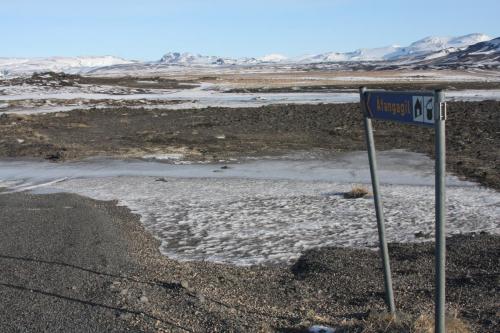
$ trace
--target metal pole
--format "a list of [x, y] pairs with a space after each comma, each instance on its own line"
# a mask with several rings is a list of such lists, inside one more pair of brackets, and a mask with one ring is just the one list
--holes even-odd
[[445, 233], [445, 144], [445, 110], [441, 110], [441, 106], [445, 96], [441, 90], [436, 90], [434, 95], [435, 103], [434, 109], [435, 111], [435, 213], [436, 217], [435, 236], [435, 262], [436, 282], [435, 305], [435, 333], [445, 333], [445, 264], [446, 260]]
[[379, 245], [383, 263], [384, 278], [384, 282], [386, 298], [386, 303], [391, 313], [395, 314], [395, 306], [393, 293], [391, 273], [387, 243], [385, 237], [384, 215], [383, 214], [382, 204], [379, 193], [379, 184], [377, 170], [376, 157], [371, 119], [367, 117], [364, 102], [364, 94], [367, 88], [363, 87], [360, 90], [360, 98], [363, 114], [365, 131], [368, 153], [373, 192], [377, 222], [379, 241]]

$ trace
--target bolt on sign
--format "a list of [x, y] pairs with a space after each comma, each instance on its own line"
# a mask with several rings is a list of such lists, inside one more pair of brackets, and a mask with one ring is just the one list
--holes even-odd
[[371, 119], [393, 121], [403, 123], [433, 127], [435, 131], [435, 176], [436, 242], [435, 260], [436, 268], [435, 333], [445, 333], [445, 327], [445, 191], [445, 133], [446, 105], [444, 101], [444, 93], [438, 90], [434, 91], [413, 92], [371, 91], [363, 87], [360, 90], [360, 99], [363, 116], [368, 153], [379, 240], [380, 253], [382, 258], [386, 299], [387, 305], [391, 313], [396, 314], [393, 292], [388, 248], [385, 235], [384, 215], [382, 202], [380, 197], [375, 148]]
[[375, 91], [366, 91], [363, 96], [364, 100], [366, 114], [369, 118], [401, 122], [427, 126], [433, 126], [435, 122], [435, 99], [434, 92], [397, 92]]

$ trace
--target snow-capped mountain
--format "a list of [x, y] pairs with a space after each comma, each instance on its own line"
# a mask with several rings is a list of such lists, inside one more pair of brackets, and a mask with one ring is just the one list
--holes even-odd
[[352, 52], [342, 53], [332, 52], [308, 56], [297, 58], [298, 62], [303, 63], [334, 62], [361, 61], [386, 61], [399, 60], [405, 58], [411, 58], [420, 56], [433, 54], [437, 52], [446, 50], [453, 51], [481, 42], [492, 39], [488, 36], [483, 34], [476, 33], [458, 37], [427, 37], [417, 41], [405, 47], [395, 45], [386, 47], [366, 49], [359, 49]]
[[285, 62], [289, 59], [285, 56], [280, 54], [273, 53], [275, 54], [269, 54], [259, 58], [256, 59], [260, 61], [262, 62], [273, 63]]
[[489, 68], [500, 68], [500, 59], [498, 55], [498, 38], [493, 40], [487, 35], [476, 33], [458, 37], [426, 37], [407, 46], [400, 46], [396, 45], [377, 48], [366, 48], [344, 53], [332, 52], [289, 58], [280, 54], [271, 54], [258, 58], [249, 57], [243, 58], [234, 58], [175, 52], [166, 53], [160, 60], [144, 62], [129, 60], [112, 56], [90, 57], [14, 58], [0, 58], [0, 77], [5, 76], [28, 75], [34, 72], [52, 71], [56, 72], [125, 75], [132, 73], [149, 75], [163, 71], [180, 70], [187, 67], [199, 68], [206, 67], [212, 68], [259, 67], [307, 68], [319, 67], [325, 69], [385, 69], [434, 67], [448, 67], [452, 68], [485, 66]]
[[202, 66], [225, 65], [241, 65], [256, 64], [260, 62], [264, 62], [264, 60], [253, 58], [235, 58], [212, 56], [206, 56], [198, 54], [187, 53], [173, 52], [169, 52], [164, 55], [159, 61], [160, 64], [165, 64], [183, 66]]
[[122, 58], [111, 56], [85, 56], [81, 57], [59, 57], [37, 58], [0, 58], [0, 71], [3, 75], [14, 74], [29, 74], [35, 72], [43, 72], [47, 71], [73, 73], [82, 73], [97, 68], [116, 65], [133, 63], [136, 61], [127, 60]]
[[490, 67], [498, 67], [500, 63], [500, 38], [496, 38], [494, 39], [474, 44], [468, 47], [432, 60], [429, 64], [434, 66], [461, 67], [471, 67], [475, 66]]
[[[333, 62], [374, 61], [390, 61], [411, 58], [415, 58], [427, 55], [432, 55], [432, 57], [438, 57], [471, 45], [492, 39], [488, 36], [483, 34], [476, 33], [458, 37], [427, 37], [417, 41], [405, 47], [396, 45], [371, 49], [365, 48], [345, 53], [333, 52], [289, 58], [280, 54], [271, 54], [258, 58], [245, 58], [237, 59], [212, 56], [205, 56], [188, 53], [171, 52], [164, 55], [160, 60], [161, 63], [184, 66], [195, 65], [238, 65], [272, 63], [285, 63], [292, 64], [297, 63], [301, 64]], [[439, 55], [435, 53], [443, 51], [443, 54]]]
[[294, 60], [299, 63], [312, 63], [335, 62], [362, 61], [379, 61], [384, 60], [390, 54], [394, 53], [398, 50], [398, 46], [390, 46], [386, 47], [367, 49], [360, 49], [350, 52], [341, 53], [337, 52], [331, 52], [314, 55], [308, 55], [296, 58]]
[[466, 51], [472, 54], [487, 54], [496, 53], [500, 52], [500, 37], [498, 38], [497, 38], [486, 41], [469, 46], [465, 51]]
[[492, 39], [491, 37], [486, 35], [482, 34], [475, 33], [458, 37], [427, 37], [413, 43], [405, 50], [407, 54], [429, 53], [429, 52], [442, 50], [450, 48], [463, 48], [474, 44]]
[[201, 65], [209, 65], [217, 62], [218, 57], [212, 56], [207, 56], [197, 55], [189, 53], [169, 52], [160, 59], [160, 63], [171, 64], [194, 65], [196, 64]]

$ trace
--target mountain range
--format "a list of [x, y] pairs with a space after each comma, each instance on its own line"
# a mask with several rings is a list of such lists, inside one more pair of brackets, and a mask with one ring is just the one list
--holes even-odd
[[405, 46], [396, 45], [384, 47], [367, 49], [360, 49], [346, 53], [330, 52], [289, 58], [279, 54], [272, 54], [257, 58], [250, 57], [236, 58], [213, 56], [207, 56], [189, 53], [171, 52], [167, 53], [158, 60], [145, 62], [130, 60], [112, 56], [79, 57], [19, 58], [0, 58], [0, 76], [7, 76], [28, 75], [34, 72], [48, 71], [74, 73], [120, 73], [142, 71], [168, 70], [172, 68], [195, 67], [254, 67], [279, 66], [305, 68], [357, 69], [440, 68], [485, 68], [496, 69], [500, 68], [500, 38], [493, 39], [489, 36], [483, 34], [476, 33], [457, 37], [427, 37]]

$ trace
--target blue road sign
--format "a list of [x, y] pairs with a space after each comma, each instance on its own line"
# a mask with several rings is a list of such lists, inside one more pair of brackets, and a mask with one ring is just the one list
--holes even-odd
[[385, 235], [384, 216], [380, 197], [376, 158], [372, 124], [371, 118], [435, 127], [435, 153], [436, 159], [435, 170], [435, 205], [436, 225], [435, 240], [436, 238], [435, 253], [436, 290], [435, 295], [435, 333], [445, 333], [445, 297], [446, 281], [445, 277], [446, 251], [445, 225], [446, 217], [445, 194], [446, 190], [445, 181], [445, 160], [446, 156], [445, 133], [446, 107], [444, 100], [444, 94], [440, 89], [433, 92], [402, 92], [370, 91], [361, 86], [360, 91], [361, 108], [364, 114], [363, 118], [369, 159], [373, 193], [379, 238], [379, 246], [383, 264], [384, 282], [386, 297], [386, 302], [391, 313], [395, 313], [395, 308], [388, 248]]
[[370, 118], [422, 125], [433, 126], [435, 118], [434, 92], [397, 92], [375, 91], [367, 91], [362, 95], [365, 108], [366, 116]]

